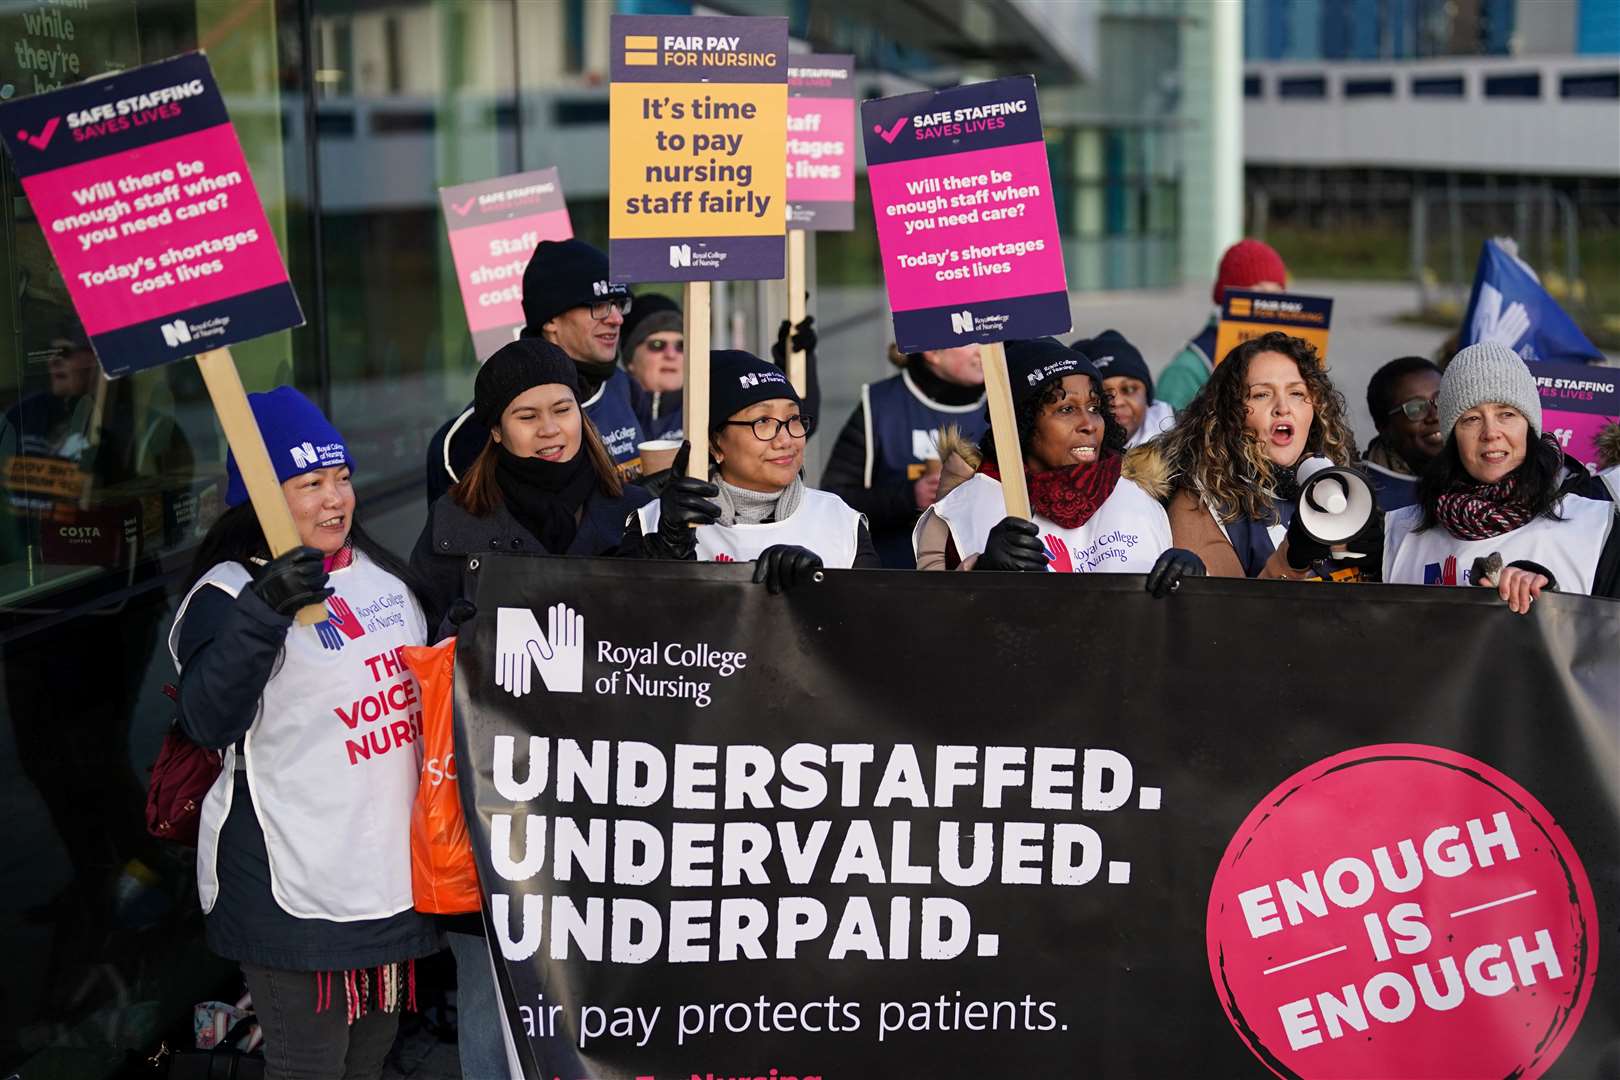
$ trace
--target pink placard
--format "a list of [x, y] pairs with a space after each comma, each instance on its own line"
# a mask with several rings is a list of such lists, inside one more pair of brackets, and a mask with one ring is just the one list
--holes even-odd
[[793, 202], [818, 202], [853, 201], [855, 186], [855, 124], [853, 99], [790, 98], [788, 109], [789, 122], [788, 147], [788, 199]]
[[163, 140], [136, 152], [97, 158], [24, 180], [25, 191], [51, 242], [51, 248], [87, 333], [96, 335], [285, 282], [287, 276], [232, 127], [224, 124]]
[[562, 240], [572, 236], [567, 210], [557, 210], [451, 231], [449, 237], [469, 326], [474, 333], [504, 326], [520, 325], [525, 321], [521, 306], [523, 272], [536, 245], [543, 240]]
[[940, 307], [1066, 290], [1066, 279], [1043, 142], [915, 159], [869, 169], [869, 181], [891, 303], [895, 311]]

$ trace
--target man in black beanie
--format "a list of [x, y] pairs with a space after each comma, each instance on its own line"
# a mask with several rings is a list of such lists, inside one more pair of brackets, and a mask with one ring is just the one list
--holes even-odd
[[[633, 302], [627, 286], [610, 281], [607, 254], [580, 239], [540, 242], [525, 269], [522, 285], [522, 306], [526, 322], [521, 336], [542, 338], [562, 348], [577, 365], [583, 411], [592, 421], [625, 480], [640, 477], [639, 445], [647, 437], [632, 405], [630, 379], [616, 363], [621, 328]], [[470, 407], [435, 433], [427, 454], [427, 494], [430, 507], [464, 472], [487, 441], [488, 433]]]

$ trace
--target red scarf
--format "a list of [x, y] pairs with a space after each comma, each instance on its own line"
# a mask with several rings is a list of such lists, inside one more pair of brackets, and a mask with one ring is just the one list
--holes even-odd
[[[1095, 464], [1078, 464], [1070, 468], [1049, 469], [1026, 476], [1032, 506], [1035, 512], [1066, 529], [1075, 529], [1084, 525], [1113, 492], [1121, 477], [1123, 456], [1113, 451], [1105, 451]], [[978, 471], [998, 481], [1002, 478], [995, 464], [987, 461], [982, 463]]]
[[354, 554], [351, 542], [346, 541], [344, 546], [334, 555], [326, 557], [323, 561], [323, 567], [328, 573], [346, 568], [352, 564]]

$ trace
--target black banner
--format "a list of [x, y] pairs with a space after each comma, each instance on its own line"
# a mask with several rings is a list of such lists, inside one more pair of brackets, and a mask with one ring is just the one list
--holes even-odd
[[746, 583], [748, 567], [493, 557], [481, 561], [478, 611], [458, 650], [456, 749], [508, 1018], [527, 1077], [804, 1078], [1015, 1076], [1593, 1077], [1620, 1058], [1620, 604], [1547, 594], [1522, 618], [1484, 592], [1195, 579], [1166, 601], [1150, 600], [1137, 577], [836, 572], [783, 598]]

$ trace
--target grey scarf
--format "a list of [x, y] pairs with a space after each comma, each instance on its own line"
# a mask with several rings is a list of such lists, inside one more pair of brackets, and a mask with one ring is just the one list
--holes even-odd
[[719, 490], [717, 501], [721, 511], [717, 523], [724, 526], [758, 524], [770, 521], [784, 521], [794, 513], [803, 499], [803, 481], [797, 477], [786, 489], [773, 493], [762, 493], [734, 486], [715, 476]]

